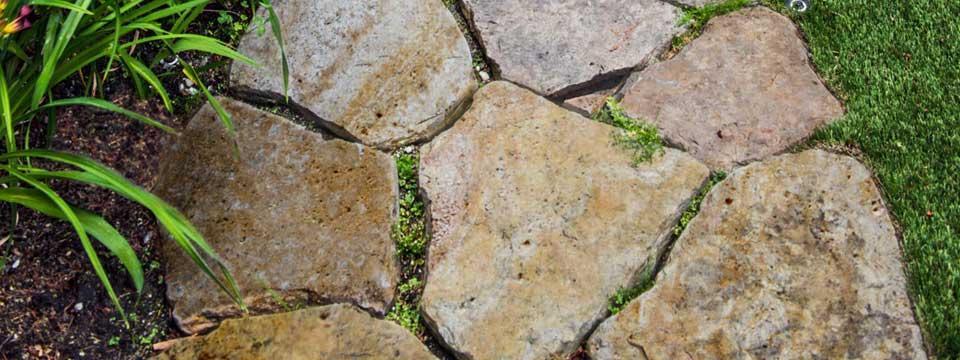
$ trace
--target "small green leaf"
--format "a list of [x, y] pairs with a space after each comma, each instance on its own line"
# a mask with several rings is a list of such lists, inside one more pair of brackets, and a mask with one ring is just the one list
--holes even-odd
[[31, 0], [27, 2], [28, 5], [37, 6], [53, 7], [60, 8], [81, 13], [85, 15], [93, 15], [93, 13], [84, 8], [70, 3], [62, 0]]
[[289, 88], [289, 67], [279, 19], [272, 5], [270, 0], [262, 0], [264, 6], [267, 10], [269, 14], [269, 20], [273, 34], [276, 40], [280, 51], [283, 80], [283, 90], [285, 99], [289, 100], [288, 90]]
[[166, 90], [155, 73], [138, 60], [132, 57], [125, 52], [121, 52], [120, 55], [122, 61], [132, 70], [150, 85], [163, 101], [166, 109], [171, 112], [173, 112], [172, 103]]
[[199, 36], [197, 37], [188, 37], [182, 38], [174, 43], [171, 47], [175, 53], [181, 53], [185, 51], [199, 51], [223, 56], [234, 60], [243, 62], [255, 67], [259, 66], [254, 60], [232, 49], [225, 44], [212, 38]]

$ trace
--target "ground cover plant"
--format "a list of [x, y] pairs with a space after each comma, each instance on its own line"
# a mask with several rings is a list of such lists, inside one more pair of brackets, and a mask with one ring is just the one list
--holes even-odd
[[[46, 132], [32, 136], [45, 136], [47, 145], [56, 133], [59, 107], [86, 106], [116, 113], [170, 133], [176, 132], [173, 128], [145, 115], [123, 108], [99, 97], [113, 77], [121, 76], [133, 83], [140, 97], [155, 96], [160, 98], [167, 112], [174, 112], [171, 98], [164, 86], [159, 75], [152, 70], [163, 60], [178, 62], [183, 75], [192, 82], [215, 108], [228, 131], [233, 131], [232, 121], [213, 96], [190, 63], [180, 57], [187, 53], [205, 53], [257, 65], [216, 38], [192, 34], [186, 30], [208, 5], [208, 0], [176, 1], [118, 1], [0, 0], [2, 31], [0, 61], [0, 130], [5, 148], [0, 156], [0, 202], [3, 206], [4, 234], [15, 233], [21, 206], [70, 223], [93, 269], [123, 320], [127, 318], [91, 238], [97, 241], [121, 262], [138, 293], [144, 285], [143, 266], [127, 240], [112, 225], [96, 214], [68, 203], [50, 184], [54, 181], [76, 182], [112, 191], [148, 209], [169, 235], [201, 269], [242, 308], [242, 297], [228, 270], [202, 236], [179, 211], [111, 169], [83, 156], [39, 147], [30, 137], [36, 122], [45, 122]], [[83, 96], [63, 96], [58, 84], [79, 79]], [[271, 22], [277, 23], [267, 0], [263, 1]]]
[[400, 201], [399, 218], [392, 231], [392, 236], [396, 244], [398, 260], [402, 267], [401, 283], [398, 289], [398, 297], [391, 311], [387, 314], [387, 318], [396, 322], [421, 338], [425, 331], [419, 310], [419, 304], [422, 293], [425, 261], [428, 239], [426, 230], [425, 207], [419, 193], [418, 169], [419, 163], [419, 153], [412, 148], [410, 151], [402, 150], [395, 154], [398, 172], [400, 192]]
[[[932, 349], [942, 358], [960, 358], [960, 64], [960, 2], [951, 0], [874, 1], [867, 0], [815, 0], [804, 14], [792, 14], [808, 41], [813, 62], [828, 84], [845, 103], [847, 113], [844, 118], [820, 130], [808, 145], [847, 148], [859, 153], [876, 174], [892, 212], [900, 226], [907, 273], [917, 315]], [[780, 1], [766, 1], [771, 7], [780, 8]]]
[[655, 156], [663, 153], [663, 143], [657, 127], [647, 122], [629, 117], [616, 98], [610, 97], [594, 117], [598, 121], [618, 128], [612, 136], [617, 145], [633, 153], [634, 166], [649, 161]]

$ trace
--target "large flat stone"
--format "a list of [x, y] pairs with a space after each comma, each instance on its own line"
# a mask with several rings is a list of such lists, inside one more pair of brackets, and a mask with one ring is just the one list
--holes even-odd
[[827, 359], [925, 359], [922, 338], [909, 303], [895, 229], [869, 171], [854, 159], [817, 150], [774, 158], [739, 169], [713, 189], [702, 204], [702, 210], [678, 240], [654, 287], [600, 326], [589, 342], [589, 351], [593, 359]]
[[648, 163], [633, 167], [633, 154], [613, 143], [614, 128], [572, 113], [531, 92], [505, 82], [493, 82], [479, 91], [472, 107], [458, 123], [422, 149], [421, 184], [429, 203], [433, 236], [429, 252], [429, 273], [422, 306], [428, 322], [461, 359], [544, 359], [551, 356], [567, 357], [607, 312], [607, 300], [618, 289], [638, 281], [638, 274], [664, 251], [672, 227], [686, 203], [706, 179], [708, 171], [704, 165], [679, 151], [669, 150]]
[[[315, 114], [327, 128], [341, 135], [358, 139], [365, 144], [383, 148], [392, 148], [431, 137], [458, 117], [477, 86], [472, 70], [470, 50], [453, 17], [438, 0], [383, 0], [361, 1], [323, 0], [281, 0], [273, 3], [281, 23], [290, 66], [290, 98]], [[282, 77], [278, 47], [268, 28], [262, 36], [254, 25], [241, 42], [239, 50], [257, 60], [263, 67], [252, 67], [240, 62], [234, 62], [231, 75], [232, 83], [247, 93], [282, 94]]]
[[823, 84], [808, 62], [807, 50], [794, 24], [788, 19], [766, 8], [756, 7], [712, 19], [703, 34], [671, 60], [655, 64], [643, 70], [638, 79], [625, 93], [622, 104], [630, 116], [642, 118], [657, 124], [666, 139], [681, 146], [713, 168], [726, 169], [781, 152], [810, 135], [816, 127], [842, 115], [841, 105]]
[[[398, 272], [390, 230], [396, 218], [398, 189], [395, 165], [390, 156], [364, 146], [339, 140], [328, 140], [284, 119], [229, 99], [220, 99], [233, 118], [237, 126], [239, 156], [235, 157], [225, 131], [209, 104], [200, 110], [163, 159], [157, 193], [185, 214], [227, 263], [254, 311], [265, 312], [276, 310], [271, 301], [274, 293], [326, 301], [348, 301], [381, 313], [392, 303]], [[213, 320], [237, 314], [231, 302], [173, 242], [169, 240], [163, 248], [168, 267], [166, 279], [174, 316], [185, 332], [195, 332], [209, 326]]]
[[466, 12], [486, 50], [487, 56], [499, 67], [502, 78], [521, 84], [541, 94], [559, 97], [583, 87], [616, 76], [626, 75], [632, 68], [653, 58], [669, 44], [673, 36], [684, 30], [677, 24], [681, 14], [678, 8], [658, 0], [577, 0], [573, 1], [515, 0], [464, 0]]
[[339, 304], [302, 310], [282, 314], [226, 320], [217, 330], [206, 336], [184, 339], [157, 357], [158, 360], [189, 359], [259, 359], [268, 360], [279, 359], [302, 360], [314, 359], [335, 360], [379, 359], [418, 360], [435, 358], [413, 335], [401, 327], [388, 321], [378, 320], [352, 306]]

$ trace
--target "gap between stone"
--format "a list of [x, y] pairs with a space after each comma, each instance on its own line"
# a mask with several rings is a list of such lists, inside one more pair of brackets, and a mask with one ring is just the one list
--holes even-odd
[[[578, 350], [568, 360], [588, 360], [587, 349], [588, 342], [598, 327], [607, 320], [615, 315], [637, 298], [655, 286], [657, 277], [669, 260], [670, 255], [676, 242], [683, 234], [688, 223], [699, 214], [701, 203], [714, 187], [725, 179], [727, 175], [724, 171], [711, 172], [711, 174], [698, 189], [695, 195], [680, 207], [680, 214], [667, 229], [665, 234], [668, 238], [664, 246], [658, 253], [654, 262], [646, 266], [637, 273], [629, 286], [618, 290], [616, 294], [611, 297], [610, 304], [604, 317], [592, 325], [580, 345]], [[626, 296], [615, 303], [613, 302], [619, 296]]]

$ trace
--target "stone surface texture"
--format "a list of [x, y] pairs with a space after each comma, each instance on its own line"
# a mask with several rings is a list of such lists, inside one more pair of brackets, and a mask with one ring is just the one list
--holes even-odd
[[719, 3], [724, 0], [670, 0], [678, 4], [691, 7], [702, 7], [706, 5]]
[[486, 51], [487, 56], [499, 67], [502, 78], [518, 83], [541, 94], [562, 97], [567, 92], [610, 76], [626, 75], [631, 69], [653, 58], [670, 43], [673, 36], [684, 30], [678, 24], [680, 9], [659, 0], [581, 0], [565, 1], [527, 0], [464, 0], [465, 11]]
[[634, 168], [632, 154], [612, 142], [615, 128], [595, 122], [560, 107], [534, 93], [507, 82], [494, 82], [481, 89], [465, 117], [422, 149], [421, 185], [430, 205], [432, 236], [428, 264], [429, 272], [422, 305], [427, 321], [462, 359], [543, 359], [554, 356], [566, 358], [606, 314], [608, 298], [618, 289], [636, 282], [642, 269], [652, 264], [668, 243], [670, 230], [684, 207], [706, 179], [709, 169], [688, 155], [672, 150]]
[[603, 90], [596, 93], [590, 94], [569, 99], [563, 102], [565, 105], [586, 114], [592, 115], [602, 108], [608, 98], [614, 94], [615, 90], [609, 89], [607, 90]]
[[713, 168], [728, 170], [737, 165], [779, 153], [810, 135], [816, 127], [842, 115], [842, 107], [821, 81], [808, 62], [807, 50], [794, 24], [787, 18], [763, 7], [755, 7], [712, 19], [702, 34], [672, 59], [652, 65], [642, 71], [637, 81], [626, 91], [622, 103], [628, 114], [657, 124], [666, 140], [680, 146]]
[[[383, 0], [361, 1], [321, 0], [281, 0], [273, 3], [281, 23], [290, 67], [290, 96], [293, 101], [315, 114], [328, 129], [342, 136], [359, 139], [362, 143], [381, 148], [392, 148], [431, 137], [454, 121], [462, 112], [477, 85], [472, 71], [470, 50], [453, 17], [440, 1], [432, 0]], [[242, 40], [239, 49], [241, 53], [249, 55], [262, 66], [256, 68], [240, 62], [234, 62], [231, 75], [233, 85], [251, 94], [283, 94], [280, 50], [269, 29], [263, 34], [254, 26]]]
[[635, 300], [619, 314], [603, 323], [591, 338], [588, 348], [593, 359], [810, 359], [814, 358], [901, 359], [925, 359], [921, 336], [908, 299], [896, 232], [869, 171], [853, 158], [816, 150], [781, 156], [737, 170], [706, 197], [701, 212], [679, 238], [653, 288]]
[[279, 359], [302, 360], [313, 359], [336, 360], [377, 359], [435, 359], [418, 339], [402, 327], [387, 321], [376, 319], [356, 308], [348, 305], [338, 304], [280, 314], [227, 320], [216, 330], [209, 335], [182, 340], [156, 358], [160, 360], [186, 359], [224, 359], [251, 360], [255, 359], [270, 360]]
[[[398, 272], [390, 230], [396, 219], [398, 188], [395, 164], [390, 156], [363, 146], [339, 140], [329, 140], [279, 117], [229, 99], [220, 99], [236, 123], [239, 156], [234, 155], [228, 135], [209, 104], [202, 108], [163, 158], [156, 192], [186, 215], [228, 265], [254, 311], [270, 311], [271, 293], [323, 300], [348, 301], [381, 313], [392, 303]], [[212, 320], [237, 314], [231, 302], [171, 240], [163, 247], [168, 269], [165, 277], [174, 316], [183, 330], [192, 333], [210, 326]]]

